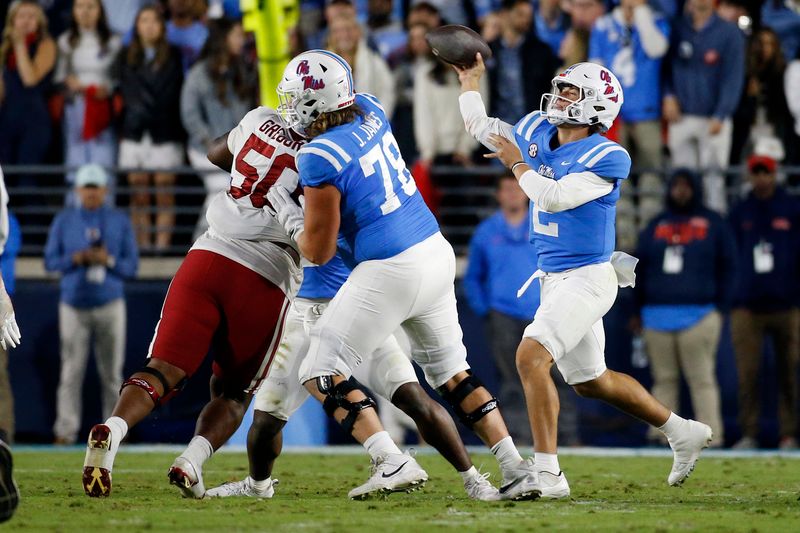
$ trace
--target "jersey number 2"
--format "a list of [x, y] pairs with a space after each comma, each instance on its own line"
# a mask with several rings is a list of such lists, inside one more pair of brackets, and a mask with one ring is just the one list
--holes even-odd
[[[383, 215], [387, 215], [400, 207], [401, 202], [394, 190], [393, 176], [398, 180], [404, 193], [409, 196], [413, 195], [417, 189], [414, 179], [410, 174], [403, 159], [396, 141], [392, 133], [388, 132], [383, 137], [380, 144], [377, 144], [363, 156], [359, 160], [364, 176], [368, 177], [375, 173], [377, 164], [380, 171], [385, 191], [385, 200], [380, 207]], [[396, 171], [390, 174], [389, 165]]]
[[[269, 189], [279, 178], [285, 169], [288, 168], [296, 172], [295, 159], [291, 154], [283, 153], [272, 159], [276, 148], [256, 135], [252, 133], [237, 155], [235, 161], [235, 169], [245, 178], [240, 186], [235, 186], [232, 179], [230, 190], [230, 195], [235, 199], [239, 199], [249, 195], [252, 205], [257, 208], [262, 208], [266, 203], [265, 196]], [[245, 158], [252, 150], [270, 160], [268, 164], [263, 166], [265, 172], [262, 180], [257, 168], [246, 162]]]
[[539, 220], [539, 215], [541, 211], [535, 203], [532, 216], [533, 228], [534, 233], [545, 235], [558, 238], [558, 224], [554, 222], [551, 222], [547, 224], [542, 224]]

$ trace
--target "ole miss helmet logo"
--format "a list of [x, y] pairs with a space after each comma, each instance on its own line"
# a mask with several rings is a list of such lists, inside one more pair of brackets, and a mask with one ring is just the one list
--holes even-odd
[[317, 79], [310, 75], [310, 68], [307, 60], [303, 60], [298, 63], [296, 71], [297, 74], [302, 76], [303, 85], [303, 89], [308, 89], [317, 90], [325, 87], [324, 81], [320, 79]]

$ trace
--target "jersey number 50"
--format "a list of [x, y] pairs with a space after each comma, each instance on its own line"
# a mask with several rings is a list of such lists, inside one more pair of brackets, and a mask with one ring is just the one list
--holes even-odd
[[[383, 215], [387, 215], [400, 207], [401, 202], [394, 188], [393, 177], [399, 182], [403, 191], [409, 197], [416, 192], [417, 188], [413, 178], [407, 168], [392, 132], [387, 132], [382, 138], [380, 143], [375, 145], [372, 149], [359, 159], [360, 164], [365, 177], [369, 177], [376, 172], [376, 164], [380, 171], [385, 191], [385, 200], [380, 207]], [[393, 168], [395, 172], [390, 172], [389, 165]]]
[[[288, 168], [296, 172], [295, 159], [291, 154], [283, 153], [273, 158], [276, 148], [256, 135], [252, 133], [237, 155], [235, 161], [235, 170], [244, 177], [240, 186], [234, 185], [235, 176], [233, 176], [229, 193], [235, 199], [239, 199], [249, 195], [252, 205], [257, 208], [262, 208], [266, 203], [265, 196], [269, 189], [280, 177], [284, 170]], [[259, 164], [258, 168], [245, 161], [246, 157], [253, 150], [268, 160], [268, 164], [263, 165]], [[264, 173], [263, 180], [259, 174], [259, 169]]]

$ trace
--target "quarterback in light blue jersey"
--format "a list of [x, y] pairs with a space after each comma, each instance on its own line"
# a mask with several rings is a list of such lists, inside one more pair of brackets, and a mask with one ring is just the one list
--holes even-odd
[[470, 370], [457, 314], [454, 290], [455, 256], [451, 246], [441, 234], [435, 218], [425, 204], [400, 153], [383, 107], [374, 96], [354, 92], [351, 67], [340, 57], [328, 51], [314, 50], [296, 56], [287, 66], [277, 91], [282, 102], [278, 110], [287, 127], [302, 127], [310, 140], [297, 155], [297, 166], [304, 195], [305, 211], [293, 202], [287, 190], [273, 186], [267, 197], [287, 232], [295, 239], [302, 254], [314, 264], [323, 265], [339, 251], [353, 272], [309, 332], [310, 346], [299, 372], [301, 381], [337, 420], [344, 420], [355, 438], [377, 454], [373, 477], [355, 495], [386, 491], [387, 478], [407, 476], [407, 486], [416, 487], [428, 478], [413, 458], [401, 453], [385, 436], [370, 399], [347, 381], [363, 356], [370, 357], [390, 334], [402, 327], [410, 339], [412, 359], [422, 368], [428, 382], [452, 405], [464, 424], [474, 430], [496, 455], [504, 478], [499, 492], [467, 460], [459, 470], [469, 493], [471, 485], [481, 492], [481, 499], [535, 499], [540, 495], [531, 463], [521, 458], [507, 430], [496, 400]]
[[534, 466], [543, 498], [567, 498], [571, 491], [557, 460], [557, 436], [558, 396], [549, 371], [554, 362], [568, 384], [582, 396], [601, 399], [663, 430], [674, 452], [674, 463], [668, 478], [669, 485], [680, 485], [692, 471], [701, 450], [712, 440], [711, 429], [700, 422], [682, 419], [658, 402], [632, 377], [606, 369], [604, 353], [605, 341], [602, 319], [615, 300], [619, 286], [633, 285], [635, 258], [614, 251], [616, 203], [620, 193], [620, 181], [627, 178], [632, 163], [623, 147], [601, 135], [612, 126], [624, 101], [620, 83], [608, 69], [593, 63], [574, 64], [553, 78], [550, 92], [542, 96], [540, 110], [531, 112], [513, 125], [488, 117], [477, 86], [485, 68], [479, 54], [474, 67], [457, 68], [462, 87], [460, 106], [467, 130], [494, 153], [487, 156], [499, 159], [510, 168], [531, 201], [530, 237], [538, 255], [538, 269], [520, 290], [520, 294], [538, 277], [541, 285], [541, 303], [517, 350], [517, 367], [523, 384], [535, 446]]

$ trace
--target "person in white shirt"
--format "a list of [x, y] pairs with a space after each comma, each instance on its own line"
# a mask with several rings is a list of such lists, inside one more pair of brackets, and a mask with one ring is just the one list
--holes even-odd
[[[65, 165], [75, 168], [87, 163], [95, 163], [105, 167], [113, 167], [116, 162], [116, 142], [112, 127], [111, 98], [114, 85], [112, 66], [121, 47], [121, 40], [109, 28], [102, 3], [98, 0], [75, 0], [69, 29], [58, 38], [58, 58], [54, 81], [63, 85], [65, 96], [63, 123], [65, 150]], [[67, 175], [68, 182], [74, 182], [74, 170]]]

